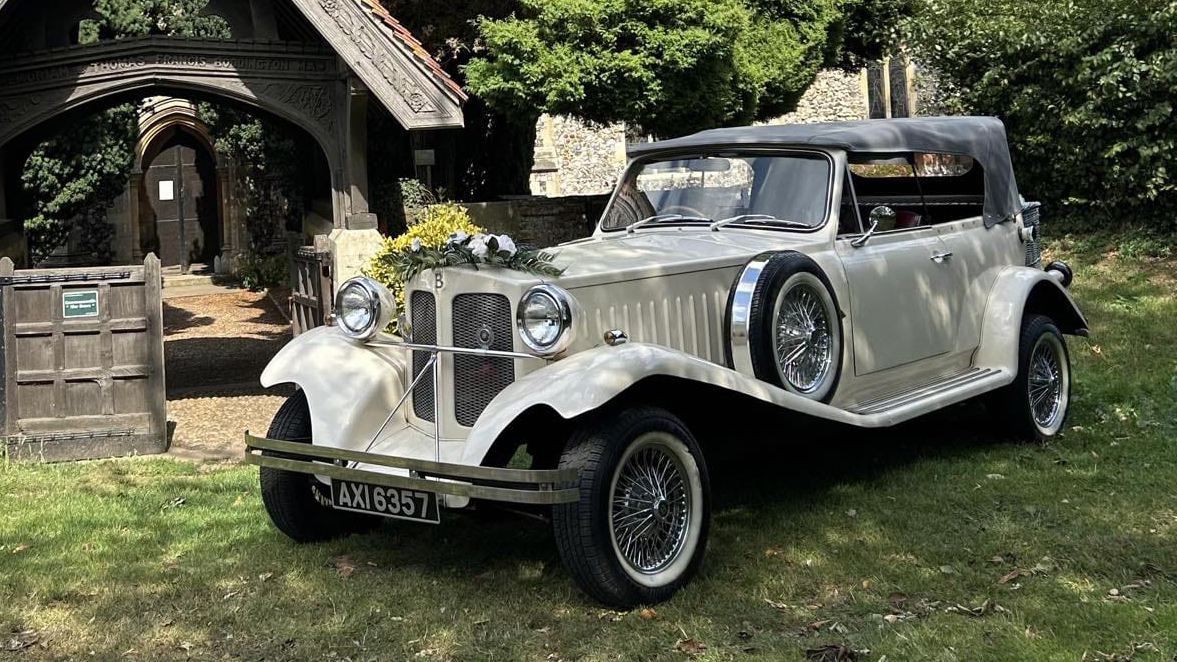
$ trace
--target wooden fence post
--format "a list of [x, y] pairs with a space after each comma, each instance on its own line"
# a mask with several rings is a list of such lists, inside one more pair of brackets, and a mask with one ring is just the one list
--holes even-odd
[[[8, 408], [7, 404], [8, 390], [7, 386], [8, 378], [8, 368], [6, 360], [6, 340], [8, 333], [8, 329], [5, 323], [6, 303], [8, 286], [0, 283], [0, 436], [10, 435], [9, 424], [7, 417]], [[0, 258], [0, 278], [13, 276], [15, 271], [13, 262], [9, 257]], [[4, 446], [0, 455], [7, 455], [6, 440]]]
[[162, 317], [162, 281], [161, 262], [154, 253], [149, 253], [144, 260], [144, 274], [145, 316], [148, 322], [149, 331], [148, 335], [152, 348], [152, 357], [155, 367], [152, 375], [150, 387], [154, 400], [152, 417], [155, 428], [152, 432], [159, 433], [162, 447], [166, 452], [171, 443], [168, 437], [165, 362], [163, 345], [164, 331]]

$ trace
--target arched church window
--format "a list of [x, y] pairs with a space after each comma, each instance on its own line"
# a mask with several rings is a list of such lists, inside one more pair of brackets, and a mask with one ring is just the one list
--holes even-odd
[[865, 72], [867, 83], [867, 115], [870, 119], [909, 117], [915, 115], [915, 101], [912, 68], [906, 57], [894, 57], [869, 63]]

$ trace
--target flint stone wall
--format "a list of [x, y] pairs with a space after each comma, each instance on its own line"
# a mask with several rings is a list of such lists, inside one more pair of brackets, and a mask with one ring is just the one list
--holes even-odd
[[[534, 169], [531, 178], [532, 195], [553, 197], [608, 194], [611, 190], [626, 163], [625, 150], [627, 143], [646, 139], [636, 135], [624, 124], [593, 125], [574, 118], [544, 116], [538, 121]], [[765, 124], [787, 124], [861, 120], [869, 116], [865, 70], [849, 72], [837, 69], [819, 71], [793, 112], [771, 120]], [[945, 102], [952, 94], [940, 85], [934, 73], [915, 62], [911, 72], [911, 92], [914, 96], [914, 109], [917, 116], [946, 115], [953, 108]]]
[[589, 195], [553, 198], [534, 197], [494, 202], [465, 204], [474, 223], [492, 233], [509, 235], [519, 243], [544, 248], [591, 235], [608, 199], [608, 195]]
[[840, 70], [823, 70], [818, 73], [814, 81], [801, 98], [794, 111], [770, 121], [766, 124], [794, 124], [859, 120], [866, 117], [867, 105], [866, 92], [860, 71], [850, 73]]
[[[639, 138], [628, 134], [625, 124], [597, 125], [569, 117], [544, 115], [538, 122], [534, 166], [531, 178], [532, 195], [552, 197], [595, 195], [610, 193], [626, 162], [625, 150], [627, 143]], [[803, 96], [794, 112], [768, 122], [772, 124], [851, 120], [865, 118], [866, 100], [860, 74], [834, 70], [820, 71], [815, 81]]]

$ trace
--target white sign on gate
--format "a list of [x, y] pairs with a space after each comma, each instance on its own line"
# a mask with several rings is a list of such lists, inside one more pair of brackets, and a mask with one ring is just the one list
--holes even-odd
[[159, 183], [159, 201], [170, 201], [174, 200], [174, 182], [171, 180], [161, 180]]

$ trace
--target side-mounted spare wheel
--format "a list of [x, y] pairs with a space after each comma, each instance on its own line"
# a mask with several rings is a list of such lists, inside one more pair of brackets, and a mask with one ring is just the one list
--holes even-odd
[[[261, 494], [264, 506], [276, 528], [298, 543], [323, 541], [355, 533], [365, 533], [375, 528], [380, 522], [381, 518], [332, 509], [330, 489], [311, 475], [266, 467], [260, 467]], [[267, 433], [269, 439], [311, 444], [311, 424], [309, 408], [304, 391], [299, 391], [290, 397], [277, 412]], [[281, 455], [267, 451], [264, 455]]]
[[828, 402], [834, 395], [842, 367], [843, 339], [840, 309], [827, 276], [811, 258], [792, 250], [758, 256], [745, 267], [731, 289], [726, 315], [728, 332], [726, 347], [729, 367], [813, 400]]
[[696, 440], [679, 419], [665, 410], [651, 407], [634, 407], [611, 417], [589, 420], [574, 431], [560, 459], [559, 467], [580, 470], [580, 500], [553, 507], [553, 528], [559, 553], [579, 586], [594, 599], [611, 606], [623, 608], [665, 601], [696, 574], [705, 550], [710, 516], [710, 489], [706, 465]]

